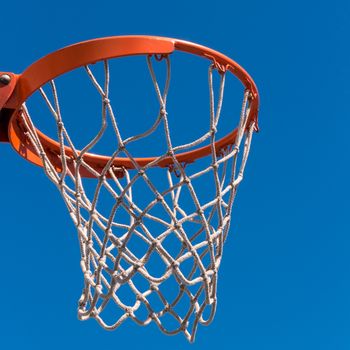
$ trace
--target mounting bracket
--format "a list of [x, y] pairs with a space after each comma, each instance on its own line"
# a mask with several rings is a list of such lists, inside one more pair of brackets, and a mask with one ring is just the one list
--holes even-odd
[[7, 72], [0, 72], [0, 142], [9, 142], [8, 133], [8, 126], [9, 122], [14, 110], [10, 108], [6, 108], [6, 103], [10, 98], [14, 91], [18, 77], [16, 74]]

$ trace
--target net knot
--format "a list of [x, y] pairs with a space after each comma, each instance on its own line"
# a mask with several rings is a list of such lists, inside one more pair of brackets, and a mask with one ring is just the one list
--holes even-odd
[[133, 309], [130, 307], [129, 307], [125, 309], [125, 314], [129, 317], [133, 315]]
[[129, 206], [131, 211], [135, 211], [136, 209], [136, 207], [134, 203], [130, 203]]
[[137, 272], [140, 268], [142, 268], [144, 264], [139, 261], [135, 261], [134, 264], [134, 268]]
[[175, 223], [173, 227], [174, 227], [174, 230], [181, 230], [182, 226], [178, 223]]
[[78, 201], [81, 197], [81, 195], [80, 191], [76, 191], [75, 193], [75, 197], [77, 198]]
[[140, 301], [144, 303], [144, 302], [148, 300], [141, 294], [139, 292], [136, 296], [136, 300]]
[[157, 320], [158, 317], [157, 316], [155, 312], [151, 312], [149, 315], [149, 316], [153, 321]]
[[115, 271], [112, 273], [112, 277], [115, 282], [119, 283], [120, 276], [120, 272], [119, 271]]
[[90, 314], [89, 312], [90, 317], [95, 318], [96, 317], [98, 313], [97, 313], [96, 309], [92, 309], [94, 310], [91, 310]]
[[135, 225], [137, 225], [141, 224], [142, 220], [142, 217], [136, 216], [134, 218]]
[[153, 283], [151, 283], [150, 288], [152, 291], [159, 291], [159, 288], [157, 284]]
[[197, 209], [197, 214], [201, 216], [205, 215], [204, 214], [204, 210], [202, 208], [198, 208], [200, 209]]
[[84, 279], [90, 284], [94, 284], [92, 277], [92, 272], [89, 270], [85, 272], [84, 275]]
[[185, 176], [183, 180], [183, 183], [188, 184], [190, 183], [190, 181], [189, 177]]
[[100, 284], [98, 284], [95, 286], [96, 294], [100, 295], [102, 294], [103, 286]]
[[179, 268], [180, 263], [178, 261], [174, 260], [171, 264], [171, 266], [174, 270], [175, 269]]
[[100, 266], [105, 267], [103, 268], [107, 267], [106, 262], [106, 256], [101, 257], [98, 261]]
[[194, 255], [194, 258], [197, 254], [196, 248], [195, 250], [191, 245], [190, 250], [190, 251], [193, 257]]
[[[173, 149], [169, 149], [167, 152], [167, 156], [168, 156], [173, 158], [175, 153], [174, 154], [174, 150]], [[175, 167], [174, 164], [171, 164], [168, 166], [170, 171], [173, 171]]]
[[216, 126], [212, 126], [210, 130], [211, 137], [212, 136], [214, 136], [217, 132], [217, 127]]
[[79, 308], [84, 309], [86, 305], [86, 302], [84, 294], [83, 294], [78, 301], [78, 306]]
[[189, 323], [189, 321], [186, 321], [182, 323], [180, 328], [184, 333], [188, 327]]

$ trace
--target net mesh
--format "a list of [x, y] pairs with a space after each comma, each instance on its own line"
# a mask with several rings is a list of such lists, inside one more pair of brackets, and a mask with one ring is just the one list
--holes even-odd
[[[49, 82], [51, 96], [41, 88], [40, 93], [55, 120], [60, 150], [56, 157], [62, 165], [59, 170], [53, 157], [45, 148], [30, 116], [28, 108], [24, 104], [19, 116], [23, 123], [28, 141], [42, 161], [45, 174], [57, 187], [62, 196], [77, 230], [81, 254], [81, 267], [84, 277], [84, 286], [78, 305], [78, 316], [82, 321], [93, 317], [104, 328], [110, 330], [114, 329], [130, 318], [141, 326], [154, 321], [163, 332], [170, 335], [183, 332], [189, 341], [193, 342], [198, 324], [208, 325], [214, 317], [217, 301], [217, 278], [225, 241], [229, 230], [232, 207], [238, 186], [242, 180], [255, 124], [247, 125], [249, 110], [249, 91], [245, 91], [235, 143], [221, 150], [216, 149], [217, 129], [222, 108], [225, 80], [225, 72], [219, 72], [218, 99], [214, 99], [213, 73], [216, 69], [214, 65], [209, 65], [208, 76], [210, 96], [210, 112], [209, 131], [191, 143], [173, 146], [167, 110], [167, 99], [170, 82], [170, 57], [161, 57], [166, 61], [167, 71], [164, 92], [160, 90], [154, 67], [154, 57], [148, 56], [147, 63], [159, 104], [159, 112], [151, 128], [141, 134], [126, 138], [122, 136], [109, 94], [110, 77], [108, 61], [104, 61], [104, 81], [100, 83], [89, 66], [85, 66], [86, 73], [101, 98], [102, 108], [100, 129], [92, 140], [80, 151], [76, 148], [65, 127], [59, 101], [59, 95], [54, 81]], [[149, 137], [161, 127], [167, 147], [166, 152], [144, 166], [140, 166], [129, 149], [131, 144], [143, 138]], [[99, 172], [85, 161], [85, 156], [103, 137], [108, 123], [112, 125], [117, 141], [116, 148], [107, 164]], [[189, 164], [180, 163], [175, 156], [181, 152], [201, 146], [206, 142], [211, 148], [211, 155], [202, 160]], [[113, 161], [122, 155], [130, 159], [135, 169], [116, 168]], [[171, 157], [173, 165], [163, 168], [157, 167], [166, 157]], [[90, 174], [89, 184], [82, 175], [84, 171]], [[155, 170], [158, 176], [153, 176]]]

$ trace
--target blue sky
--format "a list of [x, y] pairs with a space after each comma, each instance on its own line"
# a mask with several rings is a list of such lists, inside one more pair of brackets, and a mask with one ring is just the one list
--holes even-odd
[[[166, 337], [155, 326], [141, 327], [129, 322], [113, 332], [105, 332], [94, 321], [80, 322], [76, 316], [77, 300], [81, 293], [82, 279], [79, 264], [79, 249], [74, 227], [55, 188], [43, 175], [41, 169], [25, 162], [6, 144], [0, 145], [0, 153], [3, 163], [0, 179], [2, 184], [1, 223], [0, 343], [2, 349], [94, 349], [98, 348], [207, 349], [211, 348], [248, 350], [253, 349], [350, 349], [350, 269], [349, 180], [348, 132], [350, 125], [347, 104], [350, 92], [347, 81], [350, 76], [348, 43], [350, 6], [345, 0], [324, 4], [314, 1], [223, 1], [219, 3], [192, 1], [163, 2], [159, 1], [126, 3], [117, 1], [89, 2], [64, 0], [59, 2], [22, 1], [2, 4], [2, 33], [1, 70], [19, 73], [41, 56], [67, 45], [84, 40], [111, 35], [144, 34], [174, 37], [197, 42], [223, 52], [241, 64], [254, 78], [261, 96], [260, 133], [255, 135], [245, 177], [235, 204], [233, 221], [219, 275], [218, 308], [215, 319], [209, 327], [199, 327], [195, 344], [189, 344], [183, 336]], [[194, 119], [191, 126], [201, 121]]]

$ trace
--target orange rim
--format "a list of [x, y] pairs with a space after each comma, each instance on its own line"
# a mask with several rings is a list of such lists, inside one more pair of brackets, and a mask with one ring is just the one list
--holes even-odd
[[[204, 57], [212, 61], [216, 68], [221, 71], [228, 71], [236, 76], [250, 93], [250, 111], [247, 124], [248, 128], [253, 122], [258, 131], [257, 123], [259, 100], [258, 90], [253, 80], [243, 68], [230, 58], [212, 49], [186, 41], [168, 38], [148, 36], [123, 36], [119, 37], [109, 37], [87, 41], [66, 47], [42, 58], [26, 69], [22, 74], [17, 76], [17, 82], [14, 91], [4, 107], [15, 110], [10, 120], [8, 130], [9, 141], [17, 152], [23, 157], [34, 164], [42, 166], [41, 159], [27, 140], [18, 117], [22, 104], [37, 90], [47, 82], [65, 73], [82, 66], [99, 61], [114, 58], [133, 55], [141, 55], [160, 54], [167, 55], [177, 50]], [[212, 153], [209, 145], [190, 151], [181, 153], [175, 156], [180, 163], [189, 163]], [[56, 156], [55, 165], [60, 169], [59, 155], [60, 151], [59, 143], [45, 135], [38, 130], [38, 134], [44, 148], [48, 153]], [[103, 169], [110, 157], [87, 153], [83, 160], [97, 171]], [[236, 129], [215, 143], [217, 152], [222, 149], [234, 143], [237, 133]], [[124, 167], [128, 169], [135, 167], [129, 158], [116, 158], [112, 164], [116, 167]], [[144, 166], [158, 158], [156, 157], [141, 157], [135, 159], [139, 166]], [[157, 166], [166, 167], [173, 164], [172, 158], [168, 157], [157, 163]], [[72, 151], [66, 147], [67, 156], [73, 156]], [[87, 173], [81, 176], [93, 176]]]

